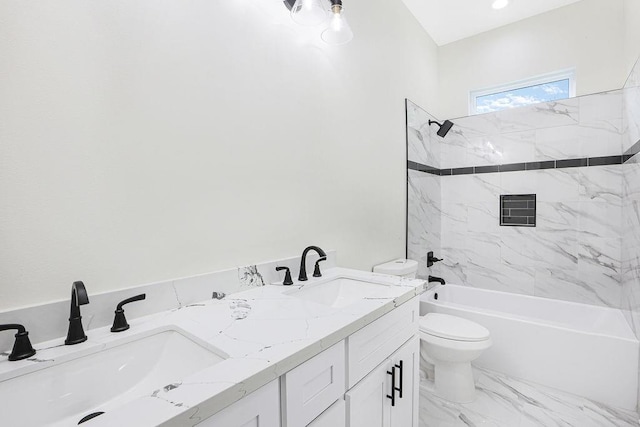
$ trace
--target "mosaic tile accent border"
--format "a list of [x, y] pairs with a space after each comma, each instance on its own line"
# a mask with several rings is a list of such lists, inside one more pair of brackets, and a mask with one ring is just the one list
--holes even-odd
[[640, 140], [624, 155], [569, 159], [506, 164], [498, 165], [440, 169], [412, 161], [407, 162], [408, 169], [440, 176], [468, 175], [477, 174], [536, 170], [599, 166], [614, 165], [621, 165], [630, 159], [640, 151]]

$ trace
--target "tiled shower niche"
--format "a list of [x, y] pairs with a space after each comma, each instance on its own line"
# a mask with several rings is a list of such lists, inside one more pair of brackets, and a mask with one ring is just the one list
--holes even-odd
[[528, 194], [526, 195], [500, 195], [500, 226], [511, 226], [536, 227], [536, 194]]

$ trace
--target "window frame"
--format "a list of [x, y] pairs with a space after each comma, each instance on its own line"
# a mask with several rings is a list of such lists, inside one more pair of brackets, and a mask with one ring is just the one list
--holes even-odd
[[469, 93], [469, 115], [487, 114], [477, 112], [477, 98], [525, 88], [535, 86], [551, 83], [564, 80], [569, 80], [569, 94], [568, 98], [572, 98], [576, 96], [575, 68], [561, 70], [532, 77], [508, 83], [471, 91]]

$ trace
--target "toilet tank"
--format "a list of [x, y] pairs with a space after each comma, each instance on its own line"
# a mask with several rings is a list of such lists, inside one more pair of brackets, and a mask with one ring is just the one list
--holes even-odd
[[417, 261], [413, 260], [405, 259], [398, 259], [383, 264], [377, 265], [373, 267], [373, 272], [377, 273], [403, 277], [410, 278], [415, 278], [417, 273], [418, 265]]

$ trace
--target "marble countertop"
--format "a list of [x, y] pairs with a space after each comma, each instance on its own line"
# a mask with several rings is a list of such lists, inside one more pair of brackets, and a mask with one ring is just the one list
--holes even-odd
[[212, 366], [127, 403], [84, 424], [88, 426], [190, 426], [195, 425], [340, 341], [423, 291], [426, 282], [335, 267], [326, 271], [321, 279], [312, 278], [302, 286], [343, 277], [387, 285], [388, 293], [364, 299], [343, 308], [334, 308], [289, 295], [290, 290], [299, 287], [297, 282], [292, 286], [268, 285], [230, 295], [221, 300], [211, 300], [148, 316], [131, 321], [131, 330], [116, 334], [110, 333], [108, 327], [92, 330], [87, 342], [73, 346], [62, 346], [62, 339], [36, 345], [38, 352], [35, 358], [18, 362], [0, 361], [0, 381], [28, 373], [87, 354], [94, 353], [107, 347], [153, 334], [163, 330], [176, 330], [206, 346], [211, 346], [228, 356], [225, 360]]

